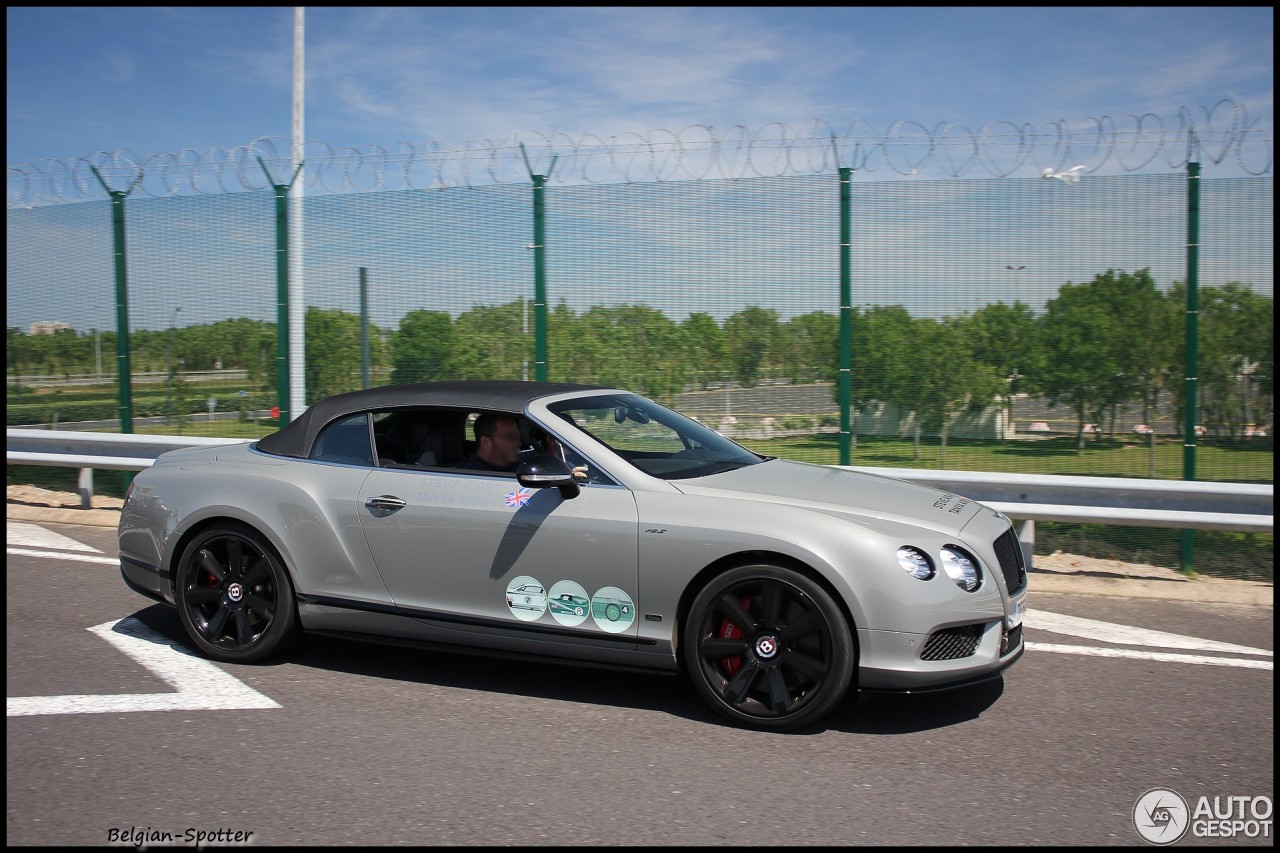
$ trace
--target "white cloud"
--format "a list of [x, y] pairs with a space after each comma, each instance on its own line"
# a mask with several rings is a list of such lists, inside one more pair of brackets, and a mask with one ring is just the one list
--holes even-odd
[[112, 84], [120, 85], [133, 83], [137, 77], [138, 63], [132, 52], [124, 49], [114, 48], [105, 51], [98, 57], [98, 61], [90, 69], [90, 73]]

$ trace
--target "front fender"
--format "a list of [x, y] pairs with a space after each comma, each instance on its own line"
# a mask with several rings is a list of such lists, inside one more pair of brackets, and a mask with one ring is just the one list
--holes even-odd
[[[907, 575], [897, 564], [896, 551], [900, 545], [914, 545], [936, 555], [944, 543], [966, 544], [956, 537], [929, 528], [880, 519], [873, 524], [810, 509], [692, 495], [637, 495], [637, 500], [640, 520], [639, 553], [645, 612], [676, 615], [682, 594], [706, 567], [735, 556], [765, 552], [782, 555], [809, 568], [837, 594], [857, 628], [927, 634], [938, 627], [1001, 617], [1004, 609], [999, 589], [992, 578], [973, 593], [962, 591], [942, 573], [924, 582]], [[985, 554], [985, 550], [970, 546], [969, 550]]]

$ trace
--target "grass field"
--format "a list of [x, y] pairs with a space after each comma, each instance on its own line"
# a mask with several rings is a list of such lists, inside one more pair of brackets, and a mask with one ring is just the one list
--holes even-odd
[[[1150, 477], [1150, 448], [1144, 443], [1090, 438], [1083, 454], [1077, 452], [1075, 437], [1061, 436], [1028, 441], [988, 442], [952, 440], [947, 447], [945, 469], [1089, 476]], [[1196, 452], [1196, 479], [1206, 481], [1260, 483], [1273, 483], [1273, 452], [1269, 441], [1265, 446], [1200, 444]], [[912, 442], [889, 438], [859, 437], [849, 463], [858, 466], [939, 469], [941, 451], [937, 440], [922, 442], [920, 459], [915, 458]], [[763, 440], [737, 439], [739, 443], [759, 453], [823, 464], [839, 464], [838, 435], [820, 434]], [[1178, 440], [1160, 440], [1155, 449], [1155, 479], [1182, 479], [1184, 445]]]

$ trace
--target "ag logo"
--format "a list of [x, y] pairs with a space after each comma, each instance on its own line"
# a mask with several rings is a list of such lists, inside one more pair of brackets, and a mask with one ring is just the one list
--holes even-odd
[[1176, 842], [1182, 838], [1188, 829], [1190, 813], [1186, 801], [1174, 791], [1162, 788], [1154, 788], [1142, 795], [1135, 804], [1133, 819], [1135, 828], [1145, 841], [1158, 845], [1167, 845]]

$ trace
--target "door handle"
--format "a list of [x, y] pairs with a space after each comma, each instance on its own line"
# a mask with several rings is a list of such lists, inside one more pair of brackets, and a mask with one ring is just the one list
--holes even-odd
[[392, 511], [407, 507], [407, 501], [394, 496], [386, 495], [378, 496], [370, 497], [365, 500], [365, 506], [373, 510]]

